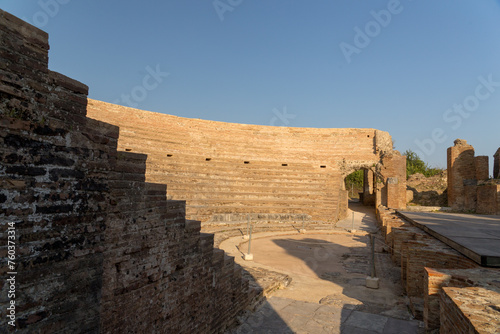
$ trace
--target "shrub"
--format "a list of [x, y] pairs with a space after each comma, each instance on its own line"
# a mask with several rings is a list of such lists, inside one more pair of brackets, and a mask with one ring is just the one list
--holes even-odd
[[423, 161], [416, 153], [411, 150], [407, 150], [403, 155], [406, 155], [407, 159], [406, 172], [408, 178], [411, 174], [420, 173], [427, 177], [433, 176], [440, 173], [444, 170], [440, 168], [432, 168], [428, 166], [428, 164]]
[[358, 189], [363, 187], [364, 179], [364, 174], [363, 170], [358, 170], [346, 176], [345, 181], [346, 189], [350, 190], [353, 185], [354, 188], [358, 188]]

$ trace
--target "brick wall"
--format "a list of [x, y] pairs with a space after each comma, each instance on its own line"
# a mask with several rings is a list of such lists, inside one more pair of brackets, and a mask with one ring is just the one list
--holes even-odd
[[467, 287], [463, 288], [449, 287], [444, 287], [440, 293], [440, 333], [444, 334], [459, 333], [478, 333], [493, 334], [497, 333], [500, 326], [500, 311], [498, 307], [500, 304], [500, 289], [491, 287], [487, 289], [480, 287]]
[[477, 187], [477, 212], [484, 214], [489, 214], [491, 215], [500, 214], [500, 208], [499, 203], [500, 199], [498, 197], [500, 193], [500, 185], [494, 184], [484, 184], [486, 185], [481, 185]]
[[448, 148], [447, 155], [448, 167], [447, 165], [448, 181], [448, 205], [456, 209], [463, 209], [465, 200], [464, 191], [464, 180], [476, 180], [476, 171], [474, 159], [474, 148], [465, 141], [466, 140], [457, 139], [453, 147]]
[[487, 156], [476, 156], [474, 159], [475, 169], [476, 173], [475, 178], [476, 180], [481, 181], [489, 179], [489, 157]]
[[368, 206], [374, 205], [375, 203], [375, 196], [374, 191], [375, 191], [374, 187], [375, 177], [373, 171], [368, 169], [364, 169], [363, 172], [364, 176], [363, 189], [363, 198], [362, 196], [363, 205]]
[[[465, 300], [475, 312], [475, 316], [469, 317], [468, 313], [455, 319], [454, 315], [450, 315], [451, 309], [457, 305], [447, 305], [444, 310], [440, 307], [439, 295], [443, 287], [480, 287], [492, 290], [499, 288], [500, 276], [500, 270], [480, 267], [474, 262], [418, 228], [400, 218], [396, 212], [380, 205], [376, 210], [377, 219], [382, 233], [390, 247], [393, 261], [401, 266], [401, 278], [402, 284], [409, 298], [409, 307], [415, 317], [424, 320], [427, 330], [431, 332], [437, 329], [445, 323], [445, 333], [463, 333], [450, 331], [452, 323], [465, 323], [470, 319], [475, 319], [493, 314], [497, 318], [499, 310], [494, 304], [479, 302], [480, 307], [473, 309], [472, 305], [476, 303], [474, 295], [470, 293]], [[485, 322], [480, 323], [472, 323], [471, 329], [485, 329]], [[459, 300], [458, 306], [465, 302]], [[494, 333], [494, 331], [485, 331], [485, 333]]]
[[465, 287], [480, 286], [487, 288], [497, 285], [496, 282], [500, 281], [500, 270], [483, 268], [478, 267], [474, 269], [441, 269], [425, 268], [426, 272], [425, 279], [424, 290], [424, 320], [427, 331], [438, 329], [440, 326], [440, 311], [439, 294], [443, 287], [456, 287], [461, 288]]
[[[499, 180], [489, 180], [489, 160], [488, 156], [480, 156], [474, 157], [474, 148], [464, 140], [456, 139], [455, 146], [448, 149], [448, 202], [450, 206], [456, 210], [459, 210], [484, 214], [500, 214], [498, 187], [500, 184]], [[494, 168], [493, 175], [498, 174], [499, 156], [500, 148], [494, 156]]]
[[[185, 118], [134, 109], [93, 100], [89, 100], [89, 116], [118, 126], [122, 129], [118, 149], [149, 154], [145, 179], [150, 182], [168, 183], [171, 199], [187, 200], [187, 218], [200, 220], [207, 224], [216, 224], [221, 222], [219, 218], [232, 215], [261, 214], [264, 218], [272, 215], [289, 214], [293, 217], [302, 214], [308, 214], [313, 221], [333, 222], [344, 217], [347, 211], [343, 181], [348, 174], [360, 168], [373, 169], [382, 168], [384, 177], [399, 177], [395, 199], [390, 204], [400, 207], [406, 203], [398, 199], [406, 185], [406, 179], [400, 171], [405, 158], [392, 152], [392, 140], [386, 132], [370, 129], [327, 129], [289, 128], [227, 123]], [[387, 191], [383, 197], [387, 203]]]
[[494, 155], [494, 165], [493, 174], [493, 178], [497, 178], [500, 179], [500, 148], [499, 148]]
[[[88, 88], [81, 83], [49, 70], [47, 34], [0, 9], [0, 143], [0, 239], [6, 240], [7, 222], [15, 222], [17, 236], [16, 281], [16, 333], [87, 332], [120, 333], [127, 332], [169, 332], [173, 333], [220, 332], [233, 323], [237, 313], [247, 308], [256, 292], [249, 289], [233, 259], [213, 247], [213, 235], [200, 234], [200, 222], [185, 220], [185, 201], [166, 201], [166, 185], [146, 182], [146, 154], [117, 151], [119, 132], [118, 127], [86, 117]], [[6, 243], [2, 243], [0, 265], [2, 277], [6, 274]], [[0, 299], [0, 316], [5, 320], [8, 300]], [[7, 281], [0, 280], [0, 295], [7, 296]]]
[[[85, 118], [87, 86], [47, 69], [48, 49], [47, 34], [0, 10], [0, 36], [2, 43], [0, 50], [0, 111], [0, 154], [1, 158], [0, 177], [0, 215], [3, 241], [5, 241], [7, 222], [16, 222], [17, 248], [16, 270], [19, 274], [16, 282], [17, 326], [20, 332], [51, 332], [63, 329], [69, 331], [95, 331], [99, 328], [100, 290], [102, 282], [103, 248], [106, 214], [109, 203], [109, 188], [108, 179], [110, 164], [116, 152], [118, 128]], [[0, 317], [6, 319], [6, 299], [1, 298]], [[3, 278], [0, 282], [1, 296], [7, 296], [7, 286]], [[7, 257], [2, 254], [0, 266], [5, 274]], [[6, 242], [1, 246], [4, 255]]]
[[384, 168], [382, 168], [381, 173], [387, 181], [387, 206], [391, 208], [400, 209], [406, 208], [406, 157], [399, 154], [395, 153], [383, 157], [383, 164]]
[[436, 269], [446, 268], [453, 269], [457, 269], [478, 268], [477, 264], [436, 239], [427, 239], [425, 243], [407, 242], [406, 244], [408, 248], [406, 255], [406, 260], [407, 264], [406, 269], [406, 289], [408, 296], [424, 297], [425, 275], [425, 267]]

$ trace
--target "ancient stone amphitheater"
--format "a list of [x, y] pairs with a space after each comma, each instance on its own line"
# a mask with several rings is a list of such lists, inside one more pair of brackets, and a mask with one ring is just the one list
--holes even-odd
[[[358, 169], [365, 169], [372, 179], [377, 171], [384, 183], [387, 177], [400, 177], [397, 192], [389, 199], [397, 202], [399, 194], [404, 199], [395, 207], [403, 207], [405, 203], [405, 176], [394, 168], [404, 166], [404, 158], [394, 153], [390, 136], [387, 132], [371, 129], [336, 129], [290, 128], [267, 126], [236, 124], [185, 118], [139, 110], [93, 100], [89, 100], [86, 116], [120, 127], [118, 150], [147, 154], [146, 181], [167, 184], [169, 198], [187, 200], [187, 218], [209, 223], [245, 221], [249, 213], [252, 220], [289, 221], [300, 221], [304, 215], [308, 220], [334, 223], [345, 216], [347, 205], [347, 192], [344, 186], [344, 178], [350, 173]], [[368, 196], [374, 194], [373, 187], [366, 190]], [[399, 157], [398, 164], [393, 163], [394, 157]], [[387, 204], [387, 192], [386, 198], [378, 200]]]
[[[477, 271], [477, 264], [399, 217], [395, 211], [406, 207], [406, 158], [393, 149], [392, 140], [387, 132], [371, 129], [314, 129], [235, 124], [185, 118], [128, 108], [89, 99], [86, 85], [48, 69], [48, 34], [0, 9], [0, 241], [0, 304], [1, 332], [41, 333], [222, 333], [235, 325], [238, 315], [253, 308], [264, 295], [263, 287], [248, 280], [248, 270], [236, 265], [234, 258], [214, 246], [214, 234], [202, 233], [202, 228], [237, 225], [249, 220], [274, 227], [305, 221], [332, 227], [347, 214], [348, 193], [344, 185], [344, 178], [355, 170], [364, 170], [363, 204], [375, 205], [383, 237], [401, 271], [407, 292], [413, 300], [425, 299], [424, 319], [429, 328], [452, 328], [457, 318], [467, 329], [475, 326], [462, 311], [451, 287], [471, 287], [475, 282], [461, 279], [463, 272], [438, 272], [434, 269], [466, 268], [487, 281], [482, 287], [498, 282], [498, 271]], [[449, 153], [455, 158], [450, 165], [454, 199], [490, 213], [500, 212], [500, 184], [462, 183], [464, 177], [482, 180], [485, 173], [474, 173], [484, 158], [475, 159], [473, 151], [462, 142]], [[446, 284], [450, 295], [440, 312], [439, 299]], [[492, 310], [481, 323], [490, 327]], [[498, 174], [500, 159], [497, 151], [494, 172]], [[474, 200], [461, 200], [466, 193], [473, 193]], [[483, 196], [489, 199], [488, 205], [480, 206]]]
[[343, 185], [344, 176], [357, 169], [364, 168], [367, 180], [366, 200], [397, 207], [405, 205], [398, 197], [405, 193], [404, 158], [392, 150], [391, 138], [387, 133], [371, 129], [305, 129], [233, 124], [183, 118], [127, 108], [87, 99], [88, 86], [48, 69], [48, 34], [0, 9], [0, 94], [1, 122], [0, 212], [3, 236], [14, 235], [11, 247], [12, 260], [2, 251], [2, 272], [16, 273], [10, 283], [1, 282], [1, 318], [10, 317], [9, 326], [19, 332], [135, 332], [189, 333], [220, 332], [234, 323], [237, 314], [249, 307], [263, 291], [250, 285], [233, 259], [214, 247], [214, 235], [200, 233], [201, 224], [229, 224], [249, 216], [263, 222], [289, 222], [304, 219], [332, 224], [345, 215], [348, 195]]

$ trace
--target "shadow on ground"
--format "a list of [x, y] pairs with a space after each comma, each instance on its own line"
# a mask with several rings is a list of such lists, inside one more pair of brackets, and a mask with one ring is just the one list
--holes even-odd
[[[365, 281], [371, 270], [371, 249], [368, 235], [344, 234], [333, 235], [298, 235], [278, 236], [257, 240], [254, 245], [256, 261], [268, 267], [295, 277], [292, 286], [284, 290], [279, 291], [265, 302], [263, 306], [246, 320], [243, 324], [232, 333], [385, 333], [419, 333], [419, 321], [412, 321], [402, 294], [399, 269], [393, 266], [388, 253], [384, 253], [382, 245], [376, 246], [376, 270], [380, 277], [380, 289], [370, 289], [365, 286]], [[355, 225], [357, 230], [377, 231], [373, 215], [365, 215], [371, 209], [354, 202], [349, 204], [356, 217]], [[296, 280], [302, 281], [293, 285]]]

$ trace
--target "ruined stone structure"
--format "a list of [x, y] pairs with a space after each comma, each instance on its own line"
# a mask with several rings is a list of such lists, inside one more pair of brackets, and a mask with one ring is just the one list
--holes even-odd
[[405, 158], [392, 150], [392, 140], [386, 132], [370, 129], [333, 129], [289, 128], [226, 123], [184, 118], [123, 107], [89, 99], [88, 116], [120, 127], [119, 149], [134, 152], [142, 152], [148, 155], [146, 177], [148, 181], [168, 184], [170, 198], [187, 200], [187, 217], [209, 223], [244, 221], [249, 213], [253, 219], [285, 221], [293, 221], [306, 214], [314, 221], [334, 222], [344, 217], [347, 209], [347, 191], [344, 186], [344, 178], [350, 173], [363, 167], [370, 176], [370, 182], [366, 189], [366, 197], [394, 208], [404, 208], [406, 192]]
[[[448, 176], [448, 205], [456, 210], [467, 211], [471, 211], [483, 214], [500, 214], [500, 179], [489, 180], [489, 161], [488, 156], [475, 156], [474, 148], [464, 140], [457, 139], [454, 146], [449, 148], [447, 153], [448, 166], [447, 170]], [[494, 168], [493, 175], [498, 174], [500, 150], [500, 148], [494, 156]]]
[[500, 147], [495, 154], [494, 157], [494, 164], [493, 177], [499, 179], [500, 179]]
[[[267, 220], [293, 220], [307, 213], [313, 220], [332, 222], [344, 216], [347, 206], [347, 193], [343, 187], [344, 176], [359, 168], [370, 170], [374, 181], [365, 193], [377, 203], [397, 207], [405, 206], [404, 158], [392, 149], [392, 141], [387, 133], [371, 129], [299, 129], [232, 124], [188, 119], [130, 109], [87, 99], [88, 87], [63, 75], [48, 70], [48, 37], [46, 33], [5, 12], [0, 10], [0, 185], [0, 222], [2, 240], [6, 240], [8, 223], [15, 226], [15, 271], [19, 274], [15, 283], [16, 327], [17, 332], [192, 333], [221, 332], [233, 323], [237, 314], [250, 306], [260, 293], [259, 289], [251, 288], [232, 258], [213, 248], [213, 235], [200, 233], [201, 221], [232, 221], [250, 213]], [[5, 298], [10, 285], [0, 280], [0, 317], [6, 320], [10, 300]], [[6, 244], [2, 244], [0, 262], [3, 275], [7, 270]], [[169, 188], [169, 196], [178, 200], [166, 200], [166, 184]]]
[[377, 210], [377, 217], [381, 231], [389, 248], [394, 262], [401, 267], [402, 284], [409, 298], [411, 311], [418, 319], [423, 320], [427, 331], [431, 332], [438, 329], [440, 333], [495, 333], [500, 327], [500, 311], [498, 302], [500, 298], [500, 270], [495, 268], [484, 268], [450, 247], [399, 216], [395, 211], [379, 206]]
[[[117, 151], [119, 128], [87, 117], [87, 86], [48, 69], [48, 37], [46, 33], [5, 12], [0, 10], [0, 162], [0, 207], [1, 247], [0, 315], [3, 329], [7, 329], [6, 321], [11, 299], [15, 302], [15, 330], [20, 333], [88, 332], [119, 333], [200, 333], [219, 332], [233, 323], [237, 313], [247, 308], [258, 291], [249, 289], [247, 281], [241, 278], [241, 268], [234, 265], [234, 259], [213, 248], [213, 235], [200, 234], [200, 222], [185, 220], [185, 201], [166, 201], [166, 185], [145, 182], [146, 154]], [[15, 285], [6, 284], [7, 265], [7, 223], [15, 223]], [[15, 298], [6, 297], [15, 286]]]

